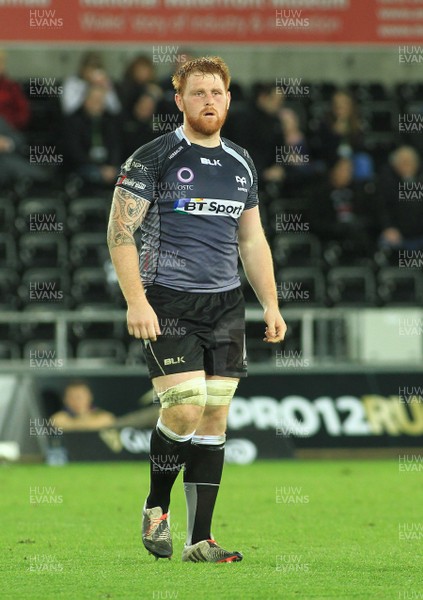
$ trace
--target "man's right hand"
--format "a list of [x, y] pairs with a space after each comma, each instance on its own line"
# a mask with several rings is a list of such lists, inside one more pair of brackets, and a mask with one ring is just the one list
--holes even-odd
[[143, 299], [136, 304], [128, 304], [127, 317], [128, 333], [138, 339], [157, 341], [157, 335], [161, 334], [160, 328], [157, 316], [152, 307], [146, 299]]

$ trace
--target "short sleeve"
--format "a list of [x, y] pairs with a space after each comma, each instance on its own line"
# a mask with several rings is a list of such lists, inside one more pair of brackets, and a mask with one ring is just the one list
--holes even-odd
[[250, 169], [252, 176], [252, 183], [249, 190], [244, 210], [247, 210], [256, 206], [259, 204], [258, 191], [258, 181], [257, 172], [254, 163], [246, 149], [244, 151], [245, 159]]
[[156, 189], [158, 177], [158, 155], [155, 140], [141, 147], [130, 157], [122, 164], [119, 175], [117, 179], [116, 186], [120, 187], [135, 195], [148, 201], [153, 202], [156, 196]]

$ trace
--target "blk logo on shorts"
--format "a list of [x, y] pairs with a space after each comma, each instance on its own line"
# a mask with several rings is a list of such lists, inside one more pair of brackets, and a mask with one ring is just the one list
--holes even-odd
[[164, 361], [164, 365], [166, 366], [170, 365], [174, 365], [178, 364], [185, 363], [184, 356], [180, 356], [182, 357], [172, 358], [165, 358]]

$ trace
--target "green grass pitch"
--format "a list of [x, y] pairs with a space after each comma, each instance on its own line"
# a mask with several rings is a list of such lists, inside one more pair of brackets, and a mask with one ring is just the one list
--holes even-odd
[[400, 473], [397, 461], [284, 461], [256, 463], [248, 466], [226, 465], [215, 513], [213, 534], [222, 546], [244, 552], [244, 560], [239, 563], [215, 565], [181, 563], [185, 529], [185, 506], [181, 478], [175, 484], [171, 509], [171, 527], [174, 538], [173, 559], [156, 561], [142, 547], [140, 536], [140, 509], [147, 491], [148, 467], [147, 463], [75, 464], [64, 467], [30, 466], [0, 466], [0, 504], [1, 512], [0, 549], [0, 598], [17, 599], [67, 599], [76, 600], [117, 599], [275, 599], [392, 599], [423, 598], [422, 551], [423, 506], [422, 499], [423, 483], [421, 473]]

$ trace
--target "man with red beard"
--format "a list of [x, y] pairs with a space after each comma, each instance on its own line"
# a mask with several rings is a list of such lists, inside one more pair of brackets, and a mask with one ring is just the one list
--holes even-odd
[[[279, 311], [271, 255], [260, 221], [255, 167], [247, 151], [219, 135], [230, 104], [229, 71], [222, 59], [206, 57], [184, 63], [172, 77], [177, 107], [183, 114], [183, 125], [138, 149], [123, 165], [114, 195], [108, 233], [108, 243], [121, 288], [128, 305], [127, 322], [129, 334], [142, 341], [152, 383], [161, 403], [161, 414], [151, 437], [150, 464], [150, 489], [142, 513], [142, 540], [147, 550], [158, 558], [171, 558], [173, 550], [169, 519], [170, 492], [179, 472], [184, 465], [184, 484], [187, 506], [187, 538], [181, 559], [188, 562], [233, 562], [242, 560], [242, 553], [224, 550], [212, 537], [211, 522], [223, 468], [226, 422], [230, 403], [240, 378], [246, 375], [244, 303], [238, 273], [238, 251], [248, 279], [264, 309], [265, 342], [276, 343], [284, 339], [286, 326]], [[141, 248], [138, 256], [133, 234], [139, 227], [141, 231]]]

